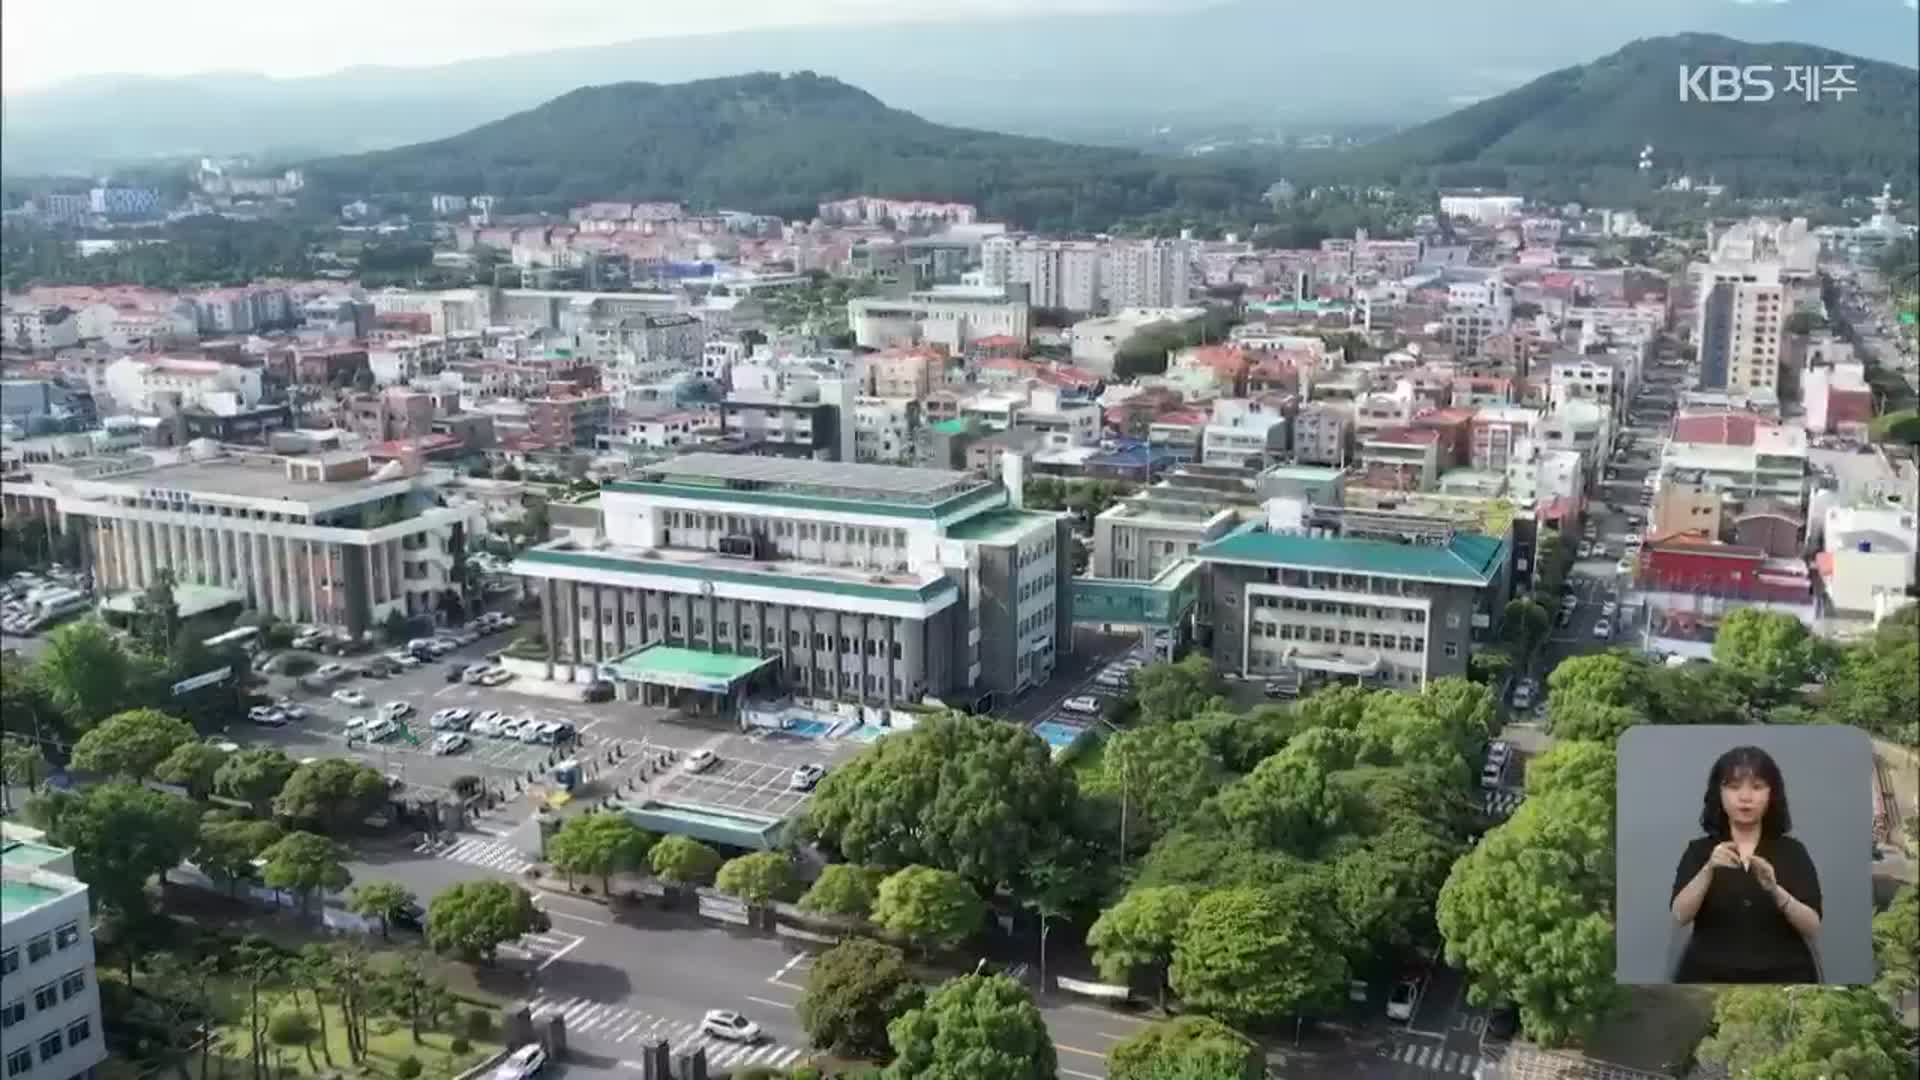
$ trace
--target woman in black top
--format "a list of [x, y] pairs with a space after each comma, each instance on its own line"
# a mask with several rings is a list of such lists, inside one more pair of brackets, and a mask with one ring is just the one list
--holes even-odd
[[1784, 780], [1774, 760], [1760, 748], [1748, 746], [1729, 750], [1715, 762], [1708, 776], [1700, 822], [1705, 835], [1691, 842], [1680, 859], [1674, 881], [1671, 909], [1677, 925], [1692, 925], [1692, 934], [1674, 980], [1679, 983], [1816, 983], [1820, 981], [1812, 947], [1821, 927], [1821, 895], [1817, 872], [1804, 846], [1793, 838]]

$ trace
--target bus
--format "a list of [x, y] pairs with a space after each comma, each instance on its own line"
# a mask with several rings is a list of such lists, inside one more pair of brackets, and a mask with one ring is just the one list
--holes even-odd
[[262, 638], [260, 626], [244, 626], [204, 639], [203, 646], [216, 651], [230, 647], [236, 647], [249, 656], [257, 653], [260, 647]]

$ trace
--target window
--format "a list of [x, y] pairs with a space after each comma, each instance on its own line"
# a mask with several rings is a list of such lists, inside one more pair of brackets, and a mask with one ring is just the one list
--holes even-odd
[[670, 632], [674, 634], [680, 634], [682, 631], [682, 626], [681, 619], [677, 616], [673, 616], [670, 621]]
[[27, 947], [28, 951], [28, 962], [32, 963], [42, 959], [49, 955], [52, 950], [51, 936], [43, 934], [30, 940]]
[[790, 630], [788, 634], [789, 642], [789, 647], [799, 647], [801, 643], [801, 635], [799, 631]]
[[86, 986], [86, 980], [85, 971], [77, 970], [66, 974], [61, 980], [62, 1000], [70, 999], [84, 990]]
[[78, 942], [80, 934], [77, 922], [66, 924], [58, 928], [55, 933], [56, 948], [63, 950], [72, 946]]
[[749, 642], [753, 641], [755, 637], [755, 630], [753, 624], [742, 625], [741, 632], [741, 640]]
[[1443, 647], [1444, 655], [1450, 658], [1458, 656], [1458, 647], [1457, 643], [1451, 642], [1446, 642]]
[[6, 1073], [9, 1078], [26, 1073], [31, 1069], [32, 1061], [30, 1049], [21, 1048], [8, 1053], [6, 1061]]
[[62, 1049], [62, 1035], [57, 1031], [42, 1037], [39, 1041], [39, 1060], [44, 1063], [59, 1055]]
[[648, 629], [657, 629], [659, 625], [659, 616], [657, 612], [655, 613], [649, 613], [646, 618]]
[[18, 948], [8, 948], [0, 951], [0, 974], [12, 973], [20, 968]]
[[891, 655], [893, 659], [900, 659], [902, 656], [902, 647], [900, 642], [894, 641], [891, 647]]
[[52, 1007], [58, 1003], [59, 999], [55, 983], [49, 983], [37, 988], [34, 992], [35, 1011], [41, 1011]]
[[723, 622], [716, 625], [715, 629], [717, 637], [721, 639], [726, 639], [730, 637], [729, 629], [729, 625]]
[[69, 1025], [67, 1029], [67, 1045], [71, 1047], [86, 1041], [90, 1036], [90, 1017], [83, 1017]]
[[637, 614], [630, 610], [624, 613], [624, 625], [628, 627], [635, 627]]
[[23, 1020], [27, 1013], [25, 998], [17, 998], [0, 1007], [0, 1027], [9, 1027]]

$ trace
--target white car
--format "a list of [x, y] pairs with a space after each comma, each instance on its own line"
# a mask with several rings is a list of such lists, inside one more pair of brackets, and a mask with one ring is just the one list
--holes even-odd
[[263, 726], [282, 726], [287, 723], [289, 718], [283, 711], [277, 708], [265, 706], [254, 706], [248, 710], [247, 716], [250, 722]]
[[430, 718], [430, 727], [435, 730], [460, 731], [466, 727], [470, 715], [467, 709], [455, 707], [438, 709]]
[[1405, 979], [1396, 984], [1387, 1002], [1386, 1013], [1390, 1020], [1406, 1022], [1411, 1020], [1419, 1000], [1421, 990], [1420, 983], [1413, 979]]
[[314, 671], [314, 677], [323, 680], [337, 679], [346, 673], [345, 667], [338, 663], [328, 663], [322, 665]]
[[705, 1014], [700, 1025], [702, 1032], [719, 1039], [744, 1043], [753, 1043], [761, 1040], [762, 1032], [756, 1024], [739, 1013], [727, 1010], [711, 1010]]
[[1634, 571], [1636, 567], [1636, 561], [1630, 557], [1622, 557], [1616, 565], [1616, 569], [1620, 575], [1631, 575]]
[[[346, 738], [350, 741], [365, 737], [370, 722], [366, 716], [352, 716], [346, 722], [343, 730]], [[307, 763], [304, 759], [302, 764]]]
[[1602, 616], [1609, 619], [1616, 615], [1618, 605], [1615, 601], [1609, 600], [1603, 603], [1601, 610]]
[[466, 734], [455, 731], [450, 731], [443, 733], [435, 738], [431, 746], [432, 754], [439, 756], [452, 755], [468, 748], [471, 744]]
[[547, 1063], [547, 1054], [539, 1044], [528, 1044], [515, 1051], [493, 1071], [492, 1080], [527, 1080], [539, 1074]]
[[479, 680], [480, 685], [491, 687], [502, 685], [514, 679], [513, 673], [501, 668], [493, 668], [484, 673]]
[[1067, 698], [1060, 706], [1065, 710], [1071, 712], [1090, 715], [1097, 715], [1101, 710], [1101, 705], [1098, 698], [1090, 695], [1081, 695]]
[[476, 663], [466, 668], [462, 674], [462, 680], [469, 684], [481, 684], [486, 675], [490, 669], [489, 665]]
[[1487, 760], [1503, 764], [1510, 758], [1512, 745], [1502, 740], [1496, 740], [1489, 744]]
[[689, 773], [701, 773], [717, 764], [719, 759], [716, 753], [710, 749], [702, 748], [691, 752], [683, 764], [683, 770]]
[[811, 762], [794, 768], [789, 781], [789, 789], [797, 791], [811, 791], [825, 775], [827, 770], [822, 766]]
[[283, 697], [274, 703], [274, 707], [278, 709], [290, 720], [305, 720], [310, 715], [308, 708]]
[[1595, 639], [1604, 640], [1609, 639], [1612, 634], [1612, 625], [1610, 621], [1604, 618], [1597, 621], [1592, 628], [1592, 634]]
[[512, 717], [502, 717], [496, 723], [496, 733], [500, 738], [519, 740], [526, 721], [520, 718]]
[[380, 705], [379, 714], [383, 719], [396, 720], [409, 716], [414, 710], [410, 703], [403, 701], [391, 701]]
[[1583, 542], [1578, 546], [1577, 553], [1577, 557], [1581, 559], [1587, 559], [1593, 557], [1594, 553], [1594, 547], [1592, 543], [1588, 542]]
[[1531, 707], [1533, 699], [1533, 690], [1529, 684], [1523, 683], [1516, 687], [1512, 695], [1512, 705], [1519, 710], [1525, 710]]
[[364, 736], [368, 741], [379, 742], [391, 737], [399, 731], [398, 726], [391, 720], [384, 718], [376, 718], [366, 725], [364, 729]]
[[499, 724], [501, 717], [497, 711], [489, 710], [474, 719], [470, 725], [470, 730], [476, 734], [488, 736], [496, 736], [500, 734]]
[[332, 700], [343, 705], [356, 708], [365, 707], [368, 703], [368, 697], [362, 692], [355, 689], [344, 689], [333, 692], [330, 696]]
[[[537, 744], [548, 740], [543, 736], [548, 725], [532, 717], [526, 717], [519, 720], [518, 737], [521, 742], [529, 744]], [[555, 724], [552, 730], [557, 732], [558, 728]]]

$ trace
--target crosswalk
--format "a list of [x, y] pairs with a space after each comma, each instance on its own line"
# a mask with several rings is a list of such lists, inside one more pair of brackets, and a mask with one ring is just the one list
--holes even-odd
[[1419, 1069], [1444, 1075], [1471, 1076], [1482, 1060], [1479, 1055], [1447, 1050], [1440, 1045], [1432, 1043], [1395, 1043], [1382, 1044], [1380, 1054], [1390, 1060]]
[[504, 840], [475, 836], [462, 836], [449, 846], [437, 848], [430, 844], [423, 844], [415, 849], [418, 854], [430, 854], [436, 858], [480, 867], [508, 874], [518, 875], [534, 865], [518, 848]]
[[647, 1039], [666, 1038], [674, 1054], [704, 1046], [709, 1067], [736, 1069], [757, 1066], [783, 1069], [801, 1060], [804, 1050], [772, 1043], [748, 1045], [716, 1039], [700, 1031], [699, 1023], [662, 1017], [641, 1011], [579, 997], [541, 997], [529, 1002], [534, 1019], [539, 1020], [557, 1014], [564, 1018], [569, 1044], [583, 1040], [593, 1044], [638, 1049]]
[[525, 934], [514, 942], [500, 947], [501, 953], [534, 961], [537, 969], [544, 969], [579, 946], [585, 940], [578, 935], [559, 931]]
[[1525, 799], [1524, 791], [1502, 789], [1485, 792], [1483, 806], [1486, 814], [1490, 817], [1504, 818], [1510, 816]]

